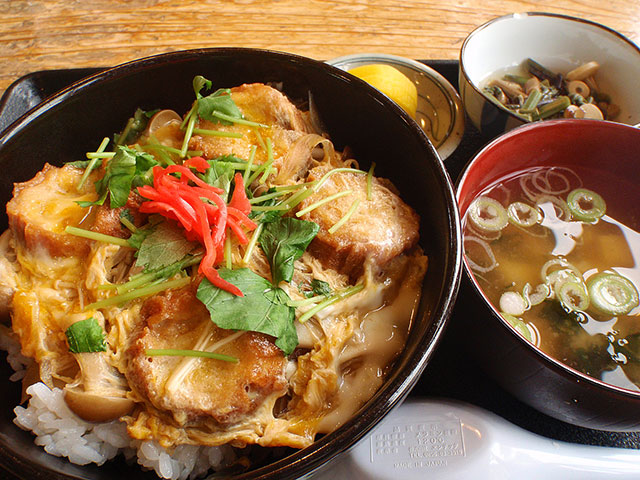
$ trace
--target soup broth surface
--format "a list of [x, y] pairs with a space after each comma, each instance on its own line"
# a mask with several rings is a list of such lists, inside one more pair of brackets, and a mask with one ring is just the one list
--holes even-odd
[[[569, 168], [553, 167], [520, 172], [493, 185], [482, 193], [470, 206], [464, 218], [465, 253], [476, 280], [488, 299], [511, 325], [544, 352], [567, 365], [600, 380], [623, 388], [640, 391], [640, 310], [637, 304], [637, 291], [640, 284], [640, 239], [637, 207], [640, 203], [640, 196], [631, 184], [626, 185], [606, 172], [582, 171], [579, 176]], [[577, 189], [597, 193], [606, 204], [605, 214], [596, 219], [579, 220], [567, 203], [568, 195]], [[620, 280], [624, 288], [604, 291], [605, 299], [628, 303], [622, 312], [603, 311], [589, 286], [597, 284], [596, 279], [604, 274]], [[531, 211], [519, 204], [519, 218], [509, 218], [508, 208], [517, 201], [529, 206]], [[580, 207], [593, 210], [595, 203], [584, 200]]]

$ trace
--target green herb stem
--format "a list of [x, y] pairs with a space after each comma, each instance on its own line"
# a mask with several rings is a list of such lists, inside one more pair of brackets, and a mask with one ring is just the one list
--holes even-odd
[[197, 357], [206, 358], [224, 361], [232, 363], [238, 363], [239, 359], [235, 357], [217, 353], [197, 350], [167, 349], [147, 349], [144, 353], [148, 356], [170, 356], [193, 357]]
[[258, 240], [262, 231], [264, 227], [264, 223], [260, 223], [255, 230], [248, 244], [244, 255], [242, 259], [242, 264], [247, 265], [250, 260]]
[[[163, 273], [164, 268], [157, 271], [139, 274], [133, 277], [126, 283], [118, 285], [114, 285], [118, 294], [120, 295], [132, 290], [145, 286], [157, 280], [163, 280], [166, 278]], [[193, 256], [189, 261], [186, 261], [182, 267], [182, 269], [186, 268], [199, 263], [202, 259], [202, 255]]]
[[153, 284], [118, 295], [101, 300], [85, 306], [85, 310], [104, 308], [110, 306], [122, 304], [134, 299], [151, 295], [158, 293], [162, 291], [174, 288], [180, 288], [187, 285], [191, 282], [191, 278], [188, 276]]
[[347, 212], [338, 222], [328, 229], [329, 234], [335, 233], [343, 224], [347, 222], [357, 209], [360, 203], [360, 199], [356, 199]]
[[264, 140], [260, 132], [256, 127], [254, 130], [254, 132], [255, 134], [259, 144], [260, 144], [260, 146], [265, 152], [267, 148]]
[[129, 230], [133, 233], [135, 233], [137, 231], [137, 227], [127, 218], [123, 216], [123, 217], [120, 218], [120, 222]]
[[89, 159], [99, 159], [112, 158], [115, 156], [115, 152], [87, 152], [85, 156]]
[[81, 237], [102, 242], [116, 245], [124, 247], [130, 247], [128, 240], [124, 239], [87, 230], [71, 226], [67, 226], [65, 229], [65, 232], [72, 235]]
[[358, 169], [350, 168], [342, 167], [344, 168], [336, 168], [328, 172], [319, 179], [313, 188], [315, 191], [319, 190], [321, 186], [325, 183], [330, 176], [336, 173], [345, 172], [349, 172], [361, 174], [367, 175], [365, 174], [369, 173]]
[[78, 190], [81, 189], [95, 165], [99, 159], [98, 157], [89, 157], [89, 154], [99, 154], [103, 153], [107, 146], [109, 142], [109, 137], [104, 137], [96, 152], [87, 153], [87, 158], [91, 158], [91, 162], [87, 166], [77, 186]]
[[264, 167], [264, 172], [259, 181], [259, 183], [264, 184], [269, 174], [270, 174], [271, 166], [274, 160], [273, 151], [273, 147], [271, 139], [267, 138], [266, 142], [267, 148], [267, 161]]
[[354, 295], [359, 292], [364, 288], [364, 284], [360, 284], [346, 289], [336, 293], [336, 294], [319, 303], [299, 317], [298, 320], [300, 323], [304, 323], [311, 318], [320, 311], [329, 306], [339, 301], [347, 298]]
[[244, 119], [234, 117], [215, 110], [211, 112], [211, 115], [219, 119], [236, 124], [244, 125], [252, 127], [263, 128], [269, 128], [269, 125], [263, 124], [256, 122], [251, 121]]
[[354, 192], [351, 190], [346, 190], [341, 192], [336, 193], [314, 203], [301, 210], [296, 213], [296, 217], [300, 217], [305, 214], [327, 203], [337, 199], [350, 194]]
[[180, 127], [179, 127], [182, 131], [186, 126], [191, 117], [195, 114], [196, 114], [197, 102], [194, 102], [191, 108], [181, 123]]
[[252, 145], [248, 161], [245, 170], [243, 177], [243, 182], [246, 189], [249, 185], [248, 181], [250, 174], [251, 170], [253, 166], [253, 163], [255, 159], [255, 156], [257, 149], [256, 145]]
[[309, 187], [314, 185], [318, 182], [316, 181], [310, 181], [312, 182], [308, 182], [290, 185], [274, 186], [275, 190], [281, 192], [285, 192], [298, 190], [304, 187]]
[[194, 128], [192, 133], [195, 134], [207, 136], [223, 137], [230, 138], [242, 138], [243, 134], [239, 132], [229, 132], [216, 130], [202, 129], [198, 128]]
[[282, 196], [287, 194], [288, 192], [277, 191], [270, 193], [266, 194], [256, 197], [249, 199], [249, 203], [253, 205], [258, 204], [270, 199]]
[[224, 245], [224, 257], [226, 264], [226, 268], [230, 270], [232, 269], [232, 248], [230, 232], [228, 229], [227, 232]]
[[197, 118], [198, 115], [192, 114], [187, 124], [183, 141], [182, 147], [180, 151], [180, 158], [184, 158], [187, 154], [188, 150], [188, 144], [193, 134], [194, 129]]

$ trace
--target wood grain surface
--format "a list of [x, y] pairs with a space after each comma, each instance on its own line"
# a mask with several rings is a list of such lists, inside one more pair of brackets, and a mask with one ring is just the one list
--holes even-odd
[[488, 1], [468, 0], [327, 0], [232, 0], [0, 0], [0, 93], [23, 74], [39, 70], [82, 67], [111, 66], [149, 55], [176, 50], [205, 47], [228, 46], [264, 48], [290, 52], [321, 59], [362, 52], [380, 52], [420, 59], [457, 59], [463, 40], [473, 29], [494, 17], [514, 12], [543, 11], [562, 13], [595, 21], [617, 30], [635, 42], [640, 42], [640, 0], [557, 0], [527, 1], [497, 0]]

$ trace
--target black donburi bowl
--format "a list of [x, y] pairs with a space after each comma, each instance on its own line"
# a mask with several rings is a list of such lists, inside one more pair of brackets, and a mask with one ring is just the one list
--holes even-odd
[[[451, 183], [436, 152], [422, 131], [399, 107], [367, 84], [332, 66], [299, 56], [260, 50], [221, 48], [169, 53], [128, 63], [89, 77], [57, 94], [26, 114], [9, 127], [0, 138], [0, 193], [4, 205], [10, 199], [13, 183], [28, 180], [47, 162], [59, 165], [84, 158], [85, 152], [94, 150], [104, 136], [119, 131], [135, 109], [171, 108], [179, 112], [187, 111], [193, 100], [192, 80], [195, 75], [202, 75], [212, 80], [214, 88], [229, 87], [252, 82], [275, 82], [293, 100], [306, 100], [310, 91], [320, 116], [337, 148], [351, 147], [364, 169], [376, 161], [376, 175], [391, 178], [406, 201], [421, 214], [421, 244], [430, 259], [419, 309], [405, 348], [399, 355], [383, 386], [350, 421], [334, 432], [318, 439], [311, 447], [298, 451], [287, 451], [281, 456], [233, 478], [297, 478], [314, 471], [350, 447], [373, 427], [407, 395], [425, 367], [443, 331], [457, 293], [461, 270], [461, 247], [460, 224]], [[35, 479], [84, 478], [97, 480], [114, 478], [118, 475], [155, 478], [141, 473], [138, 466], [128, 466], [122, 461], [115, 461], [100, 467], [79, 467], [47, 454], [33, 443], [33, 436], [12, 425], [13, 409], [19, 402], [19, 386], [8, 381], [8, 367], [3, 366], [2, 380], [5, 392], [0, 403], [0, 466], [22, 478]], [[7, 228], [6, 216], [2, 216], [2, 229]]]

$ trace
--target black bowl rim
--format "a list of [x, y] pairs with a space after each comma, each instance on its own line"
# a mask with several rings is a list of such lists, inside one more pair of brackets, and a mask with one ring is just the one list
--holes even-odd
[[[499, 313], [483, 292], [469, 266], [463, 248], [463, 268], [466, 278], [471, 284], [493, 317], [533, 355], [541, 359], [544, 364], [560, 374], [577, 382], [582, 382], [593, 387], [616, 393], [622, 396], [640, 400], [640, 391], [635, 391], [607, 383], [570, 367], [544, 352], [520, 335]], [[486, 154], [486, 152], [505, 142], [512, 141], [512, 137], [517, 137], [530, 130], [553, 128], [558, 124], [567, 125], [606, 125], [610, 128], [634, 130], [640, 138], [640, 129], [630, 125], [609, 121], [585, 119], [556, 119], [524, 124], [496, 138], [485, 146], [469, 160], [462, 170], [456, 185], [456, 201], [460, 205], [459, 197], [462, 187], [475, 163]]]
[[631, 47], [640, 55], [640, 47], [625, 36], [612, 28], [597, 22], [564, 14], [560, 14], [548, 12], [522, 12], [518, 13], [513, 13], [494, 18], [490, 20], [471, 31], [465, 39], [461, 47], [459, 57], [459, 71], [464, 76], [465, 82], [469, 84], [476, 92], [502, 112], [516, 120], [521, 124], [531, 124], [502, 105], [490, 99], [476, 84], [471, 78], [467, 72], [464, 64], [463, 59], [467, 45], [474, 35], [495, 23], [513, 18], [519, 16], [541, 16], [552, 17], [578, 23], [586, 24], [605, 31], [625, 42]]
[[[210, 55], [257, 54], [288, 61], [323, 70], [330, 74], [367, 90], [375, 100], [394, 112], [433, 154], [433, 166], [437, 173], [444, 181], [440, 184], [445, 203], [451, 207], [447, 213], [450, 234], [448, 241], [450, 257], [442, 283], [451, 287], [444, 290], [437, 305], [429, 312], [432, 318], [432, 326], [424, 332], [423, 338], [435, 328], [430, 341], [422, 342], [406, 365], [405, 369], [386, 380], [384, 384], [357, 414], [335, 431], [317, 440], [310, 446], [269, 465], [232, 478], [239, 480], [269, 478], [288, 479], [310, 474], [320, 469], [336, 456], [350, 449], [406, 397], [426, 367], [442, 336], [451, 315], [462, 277], [462, 237], [460, 221], [452, 182], [435, 148], [414, 120], [394, 102], [364, 81], [338, 68], [323, 62], [299, 55], [273, 50], [236, 47], [215, 47], [174, 51], [136, 59], [92, 74], [53, 95], [18, 118], [0, 134], [0, 149], [32, 121], [44, 113], [89, 87], [109, 79], [119, 78], [161, 62], [172, 62]], [[12, 461], [34, 477], [47, 474], [26, 459], [19, 456], [19, 452], [10, 452], [0, 443], [0, 455], [11, 457]], [[55, 479], [82, 478], [49, 472]]]

